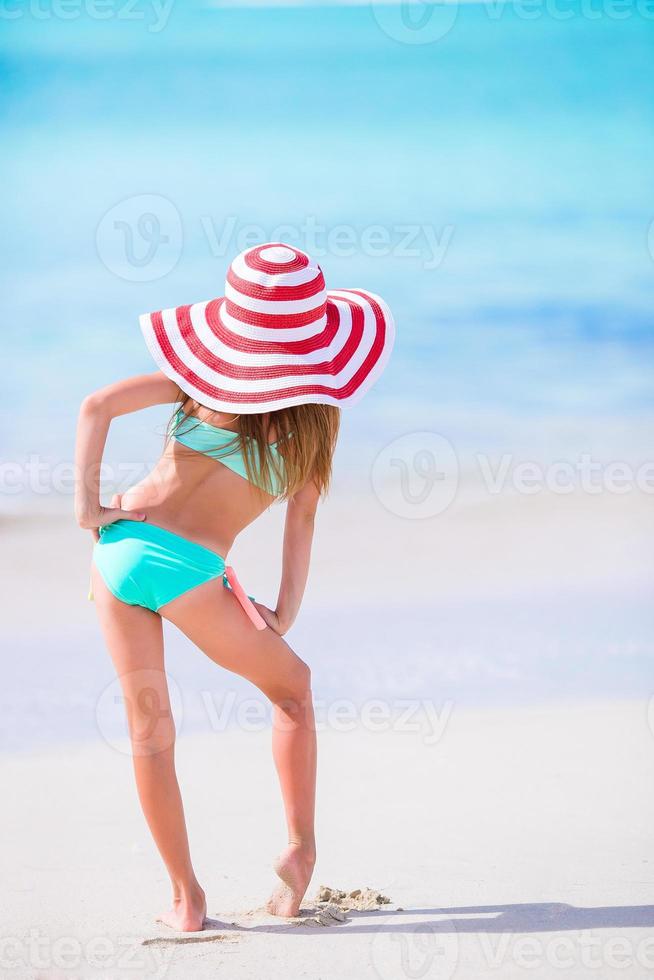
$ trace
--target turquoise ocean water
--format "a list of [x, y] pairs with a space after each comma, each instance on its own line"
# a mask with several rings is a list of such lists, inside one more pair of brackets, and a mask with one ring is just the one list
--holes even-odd
[[616, 445], [642, 459], [654, 399], [652, 302], [654, 295], [652, 164], [654, 157], [654, 11], [635, 3], [616, 18], [609, 4], [545, 2], [540, 6], [464, 4], [447, 13], [444, 37], [420, 44], [421, 32], [402, 27], [407, 9], [385, 5], [223, 8], [178, 2], [158, 16], [148, 4], [109, 4], [110, 18], [97, 20], [82, 1], [62, 20], [47, 3], [18, 5], [21, 16], [3, 20], [1, 38], [3, 152], [0, 169], [6, 234], [2, 238], [4, 357], [11, 360], [0, 411], [0, 434], [4, 458], [30, 451], [69, 459], [76, 403], [88, 389], [124, 374], [151, 368], [136, 322], [137, 313], [221, 294], [227, 264], [253, 226], [315, 250], [331, 287], [365, 285], [385, 296], [398, 317], [398, 348], [383, 383], [348, 422], [352, 442], [374, 438], [381, 417], [405, 431], [420, 422], [480, 451], [513, 438], [547, 447], [561, 437], [561, 423], [574, 418], [578, 448], [614, 454]]

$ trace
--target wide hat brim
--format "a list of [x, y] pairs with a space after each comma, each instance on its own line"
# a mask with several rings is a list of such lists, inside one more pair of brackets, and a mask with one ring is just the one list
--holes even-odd
[[327, 291], [326, 315], [320, 325], [294, 325], [291, 318], [273, 329], [237, 320], [230, 316], [226, 297], [141, 315], [140, 325], [149, 350], [160, 370], [186, 393], [201, 404], [214, 410], [252, 414], [308, 403], [318, 403], [344, 407], [357, 403], [380, 376], [391, 354], [395, 333], [393, 317], [386, 303], [377, 295], [361, 289]]

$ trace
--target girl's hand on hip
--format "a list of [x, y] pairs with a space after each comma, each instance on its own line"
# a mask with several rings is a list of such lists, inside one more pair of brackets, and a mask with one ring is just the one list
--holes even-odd
[[78, 516], [78, 523], [81, 528], [91, 530], [95, 541], [99, 539], [98, 527], [113, 523], [119, 520], [144, 521], [147, 516], [142, 512], [123, 510], [121, 506], [121, 497], [118, 493], [113, 495], [110, 508], [99, 505], [95, 509]]
[[264, 605], [258, 602], [253, 602], [256, 608], [266, 623], [266, 625], [279, 635], [282, 636], [287, 631], [288, 627], [280, 621], [278, 614]]

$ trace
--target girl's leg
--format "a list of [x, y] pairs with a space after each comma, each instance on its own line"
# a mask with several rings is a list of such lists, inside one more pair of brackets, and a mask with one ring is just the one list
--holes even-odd
[[285, 641], [270, 628], [260, 631], [254, 628], [235, 598], [223, 586], [221, 580], [214, 580], [187, 592], [160, 609], [161, 615], [176, 625], [196, 645], [216, 663], [250, 680], [269, 698], [273, 705], [273, 754], [279, 776], [288, 830], [288, 844], [274, 865], [282, 883], [267, 906], [275, 914], [289, 916], [296, 915], [311, 878], [315, 861], [314, 821], [316, 777], [316, 737], [308, 666], [296, 656]]
[[115, 598], [107, 588], [97, 568], [92, 566], [94, 596], [102, 631], [120, 681], [126, 706], [134, 769], [140, 802], [151, 832], [171, 879], [173, 891], [173, 908], [158, 918], [176, 930], [193, 931], [201, 929], [206, 912], [205, 897], [192, 868], [182, 802], [174, 765], [175, 728], [171, 710], [164, 666], [162, 621], [158, 615], [142, 607], [128, 605]]

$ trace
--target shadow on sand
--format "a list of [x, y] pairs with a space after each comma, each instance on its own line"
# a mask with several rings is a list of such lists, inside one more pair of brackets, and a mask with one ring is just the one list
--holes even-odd
[[[474, 933], [531, 933], [610, 928], [641, 928], [654, 926], [654, 905], [581, 907], [560, 903], [517, 904], [403, 909], [399, 912], [389, 909], [347, 912], [348, 922], [333, 931], [343, 935], [368, 932], [409, 933], [434, 930], [441, 934], [450, 932], [459, 934]], [[208, 918], [205, 928], [231, 932], [289, 932], [306, 935], [306, 928], [325, 928], [308, 923], [304, 926], [296, 920], [291, 923], [266, 922], [249, 926]]]

